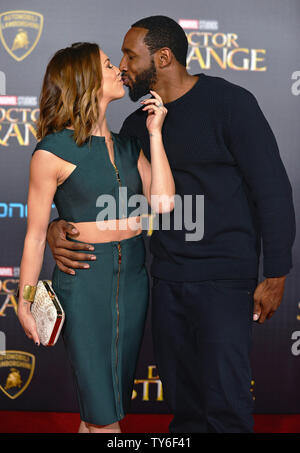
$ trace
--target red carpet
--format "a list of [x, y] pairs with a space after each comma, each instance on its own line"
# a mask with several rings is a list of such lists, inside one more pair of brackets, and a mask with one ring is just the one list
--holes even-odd
[[[0, 411], [0, 433], [76, 433], [80, 422], [79, 414], [73, 413], [41, 412]], [[168, 433], [168, 425], [172, 417], [171, 415], [139, 414], [130, 414], [125, 417], [121, 423], [122, 432], [127, 433]], [[255, 433], [300, 433], [300, 415], [255, 415]]]

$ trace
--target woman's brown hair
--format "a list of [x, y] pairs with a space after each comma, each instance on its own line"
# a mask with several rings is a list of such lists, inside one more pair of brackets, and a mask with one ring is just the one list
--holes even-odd
[[74, 127], [74, 138], [78, 146], [82, 145], [91, 134], [93, 128], [98, 120], [99, 112], [98, 100], [97, 95], [101, 86], [102, 74], [100, 60], [99, 47], [97, 44], [84, 42], [82, 43], [76, 43], [69, 47], [57, 51], [48, 64], [44, 78], [40, 98], [40, 113], [37, 125], [37, 138], [40, 140], [50, 133], [57, 132], [67, 127]]

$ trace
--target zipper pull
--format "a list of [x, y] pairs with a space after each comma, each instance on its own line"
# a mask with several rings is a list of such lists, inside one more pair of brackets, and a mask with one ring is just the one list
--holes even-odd
[[119, 257], [118, 255], [119, 260], [119, 264], [121, 264], [121, 246], [119, 242], [118, 245], [118, 251]]

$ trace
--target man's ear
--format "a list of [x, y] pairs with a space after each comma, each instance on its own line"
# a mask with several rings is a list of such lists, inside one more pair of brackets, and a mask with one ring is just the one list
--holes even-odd
[[165, 47], [160, 49], [155, 53], [155, 59], [156, 67], [161, 68], [163, 68], [170, 65], [174, 57], [172, 52], [169, 48]]

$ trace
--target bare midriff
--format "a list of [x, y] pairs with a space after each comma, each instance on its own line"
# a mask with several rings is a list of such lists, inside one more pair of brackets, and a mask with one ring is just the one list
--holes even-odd
[[142, 232], [140, 216], [132, 217], [121, 219], [93, 222], [79, 222], [77, 223], [71, 222], [80, 234], [76, 236], [76, 240], [89, 243], [97, 243], [117, 241], [121, 241], [138, 235]]

